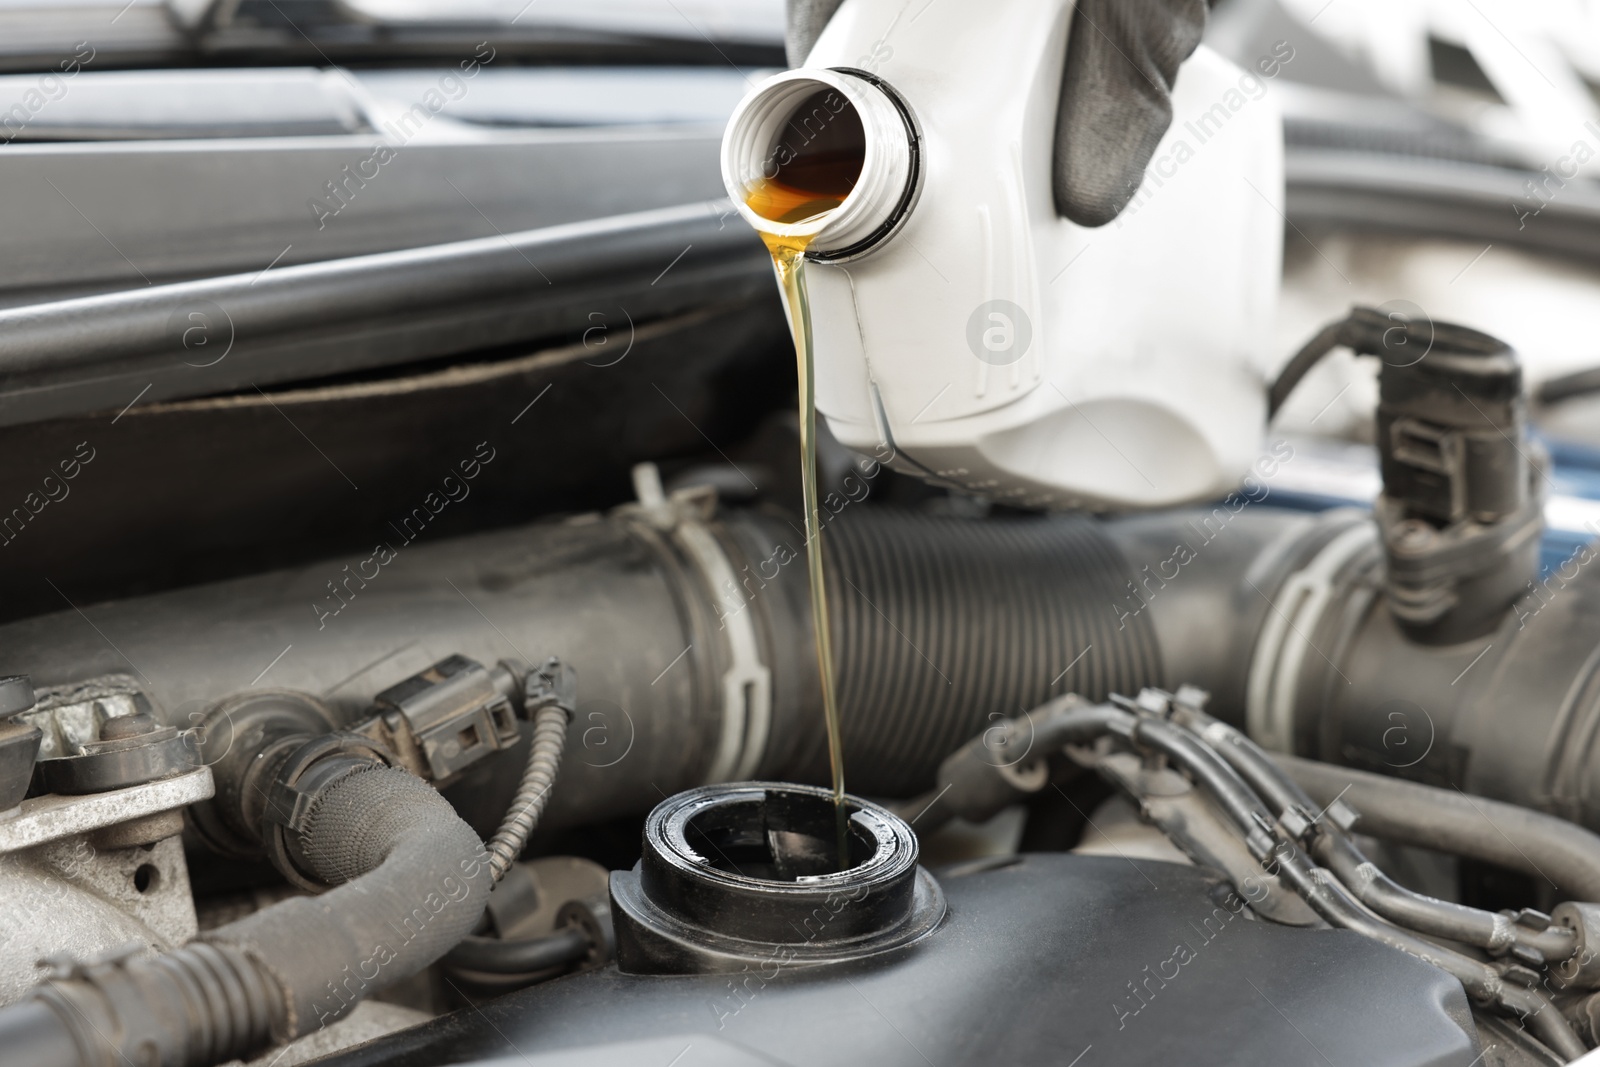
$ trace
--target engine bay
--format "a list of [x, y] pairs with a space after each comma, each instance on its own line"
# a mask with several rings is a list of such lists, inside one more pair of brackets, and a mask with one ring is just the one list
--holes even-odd
[[[33, 1067], [356, 1067], [1061, 1063], [1538, 1067], [1600, 1056], [1600, 690], [1600, 426], [1584, 333], [1600, 292], [1593, 176], [1543, 165], [1555, 105], [1519, 97], [1490, 40], [1430, 14], [1428, 87], [1403, 81], [1344, 15], [1265, 0], [1130, 5], [1123, 54], [1089, 42], [1103, 0], [1002, 0], [987, 14], [887, 2], [524, 7], [139, 0], [45, 15], [1, 7], [0, 171], [20, 193], [0, 210], [0, 662], [0, 1061]], [[1130, 189], [1095, 182], [1116, 130], [1149, 122]], [[1096, 111], [1122, 67], [1151, 85], [1148, 110]]]

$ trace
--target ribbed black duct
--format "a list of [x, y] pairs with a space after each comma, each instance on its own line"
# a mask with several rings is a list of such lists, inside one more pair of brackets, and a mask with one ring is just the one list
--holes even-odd
[[1095, 519], [1077, 518], [974, 521], [863, 507], [826, 529], [846, 757], [850, 788], [896, 796], [927, 788], [939, 761], [988, 725], [1071, 691], [1099, 701], [1113, 691], [1131, 694], [1161, 678], [1160, 656], [1148, 615], [1119, 616], [1130, 569]]

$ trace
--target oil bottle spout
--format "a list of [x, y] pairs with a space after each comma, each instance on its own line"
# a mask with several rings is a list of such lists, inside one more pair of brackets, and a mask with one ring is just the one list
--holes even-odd
[[723, 141], [721, 163], [724, 182], [740, 214], [768, 238], [806, 242], [811, 260], [846, 260], [878, 246], [897, 228], [912, 208], [922, 173], [920, 143], [911, 110], [888, 85], [863, 70], [803, 69], [777, 75], [744, 99], [733, 114]]

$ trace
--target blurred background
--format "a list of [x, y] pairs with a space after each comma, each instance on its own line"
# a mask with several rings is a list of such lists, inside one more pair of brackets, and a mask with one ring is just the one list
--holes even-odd
[[[72, 600], [96, 600], [358, 550], [444, 472], [496, 426], [495, 445], [516, 460], [488, 468], [481, 491], [441, 516], [430, 537], [615, 503], [629, 497], [628, 466], [654, 458], [671, 478], [738, 460], [765, 492], [792, 492], [792, 367], [765, 256], [736, 218], [718, 213], [717, 149], [724, 118], [755, 79], [784, 65], [782, 0], [0, 0], [0, 311], [0, 505], [21, 499], [83, 441], [97, 456], [70, 490], [96, 499], [96, 509], [45, 508], [0, 556], [7, 619], [62, 606], [46, 577], [64, 575]], [[1283, 110], [1287, 176], [1283, 290], [1274, 348], [1282, 360], [1354, 303], [1475, 326], [1518, 348], [1535, 398], [1534, 424], [1553, 457], [1549, 559], [1565, 558], [1600, 514], [1600, 185], [1600, 6], [1578, 0], [1518, 6], [1506, 0], [1219, 0], [1206, 40], [1248, 70], [1269, 54], [1282, 62], [1261, 84]], [[1367, 502], [1379, 488], [1371, 446], [1375, 366], [1340, 352], [1323, 361], [1278, 417], [1273, 431], [1304, 442], [1274, 484], [1281, 502]], [[707, 204], [673, 247], [607, 245], [585, 222], [685, 204]], [[424, 266], [353, 259], [472, 240], [499, 244], [515, 284], [480, 286], [489, 245]], [[226, 275], [246, 279], [243, 306], [186, 293], [169, 311], [138, 305], [137, 291]], [[168, 323], [169, 351], [127, 341], [138, 314]], [[87, 515], [102, 507], [118, 515], [119, 552], [105, 552]], [[527, 233], [556, 234], [547, 264], [521, 240]], [[949, 509], [983, 510], [984, 500], [949, 500]], [[726, 475], [725, 494], [759, 491]]]

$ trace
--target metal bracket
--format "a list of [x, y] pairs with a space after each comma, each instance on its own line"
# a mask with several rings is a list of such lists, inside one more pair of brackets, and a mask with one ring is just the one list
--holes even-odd
[[70, 836], [126, 822], [139, 817], [188, 806], [211, 797], [215, 791], [210, 767], [202, 767], [178, 776], [123, 789], [85, 796], [46, 795], [23, 801], [13, 816], [0, 820], [0, 854], [13, 852]]

